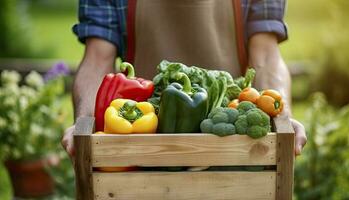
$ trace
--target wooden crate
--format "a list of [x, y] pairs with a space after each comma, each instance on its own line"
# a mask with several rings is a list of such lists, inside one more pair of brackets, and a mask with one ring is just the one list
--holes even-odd
[[[273, 132], [260, 139], [252, 139], [245, 135], [235, 135], [224, 137], [220, 137], [210, 134], [159, 134], [119, 135], [93, 134], [94, 126], [94, 118], [86, 117], [77, 119], [76, 128], [74, 134], [77, 200], [192, 200], [269, 199], [292, 200], [293, 186], [294, 140], [294, 131], [287, 117], [282, 116], [273, 119]], [[224, 170], [192, 172], [188, 171], [174, 172], [157, 171], [113, 172], [103, 172], [93, 171], [94, 167], [145, 166], [151, 167], [168, 166], [268, 166], [269, 170], [257, 171], [228, 171]]]

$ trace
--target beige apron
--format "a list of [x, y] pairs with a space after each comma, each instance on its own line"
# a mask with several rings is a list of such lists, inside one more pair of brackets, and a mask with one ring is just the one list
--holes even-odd
[[164, 59], [174, 62], [181, 62], [189, 66], [197, 66], [209, 69], [224, 70], [230, 72], [235, 77], [241, 75], [241, 61], [239, 62], [237, 43], [236, 26], [233, 3], [233, 0], [137, 0], [134, 4], [135, 8], [134, 25], [134, 36], [135, 40], [134, 49], [134, 63], [136, 68], [137, 76], [150, 79], [156, 74], [156, 66]]

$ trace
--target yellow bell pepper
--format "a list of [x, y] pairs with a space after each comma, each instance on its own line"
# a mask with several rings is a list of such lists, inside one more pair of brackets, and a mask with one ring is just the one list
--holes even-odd
[[124, 99], [116, 99], [111, 102], [110, 106], [106, 109], [104, 117], [105, 119], [104, 132], [111, 134], [120, 134], [143, 133], [155, 133], [157, 129], [158, 119], [155, 113], [155, 110], [151, 103], [145, 102], [136, 102], [132, 100]]

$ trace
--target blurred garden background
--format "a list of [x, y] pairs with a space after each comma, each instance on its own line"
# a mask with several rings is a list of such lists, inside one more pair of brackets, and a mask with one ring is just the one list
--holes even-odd
[[[289, 40], [281, 45], [281, 50], [293, 76], [293, 107], [294, 117], [305, 124], [308, 136], [308, 142], [301, 156], [296, 159], [295, 188], [295, 199], [349, 199], [349, 88], [349, 28], [347, 20], [349, 16], [349, 0], [306, 0], [293, 0], [288, 2], [287, 14], [285, 19], [289, 28]], [[27, 75], [30, 70], [35, 70], [44, 75], [53, 65], [55, 71], [69, 66], [70, 72], [64, 71], [63, 75], [70, 74], [75, 70], [82, 56], [84, 46], [77, 41], [71, 30], [72, 25], [77, 22], [77, 1], [69, 0], [0, 0], [0, 70], [17, 70], [23, 75]], [[41, 89], [38, 95], [43, 95], [48, 98], [45, 102], [45, 108], [58, 110], [58, 116], [46, 115], [58, 120], [51, 120], [56, 130], [49, 133], [54, 134], [47, 151], [52, 152], [59, 158], [60, 162], [55, 164], [48, 171], [53, 175], [56, 188], [54, 194], [43, 199], [74, 199], [74, 176], [70, 160], [60, 146], [60, 139], [64, 129], [73, 123], [71, 98], [69, 88], [65, 88], [71, 81], [71, 76], [63, 76], [49, 80], [30, 81], [37, 76], [32, 74], [24, 82], [35, 88], [42, 82], [56, 88], [52, 94], [45, 93], [45, 89]], [[12, 190], [7, 172], [0, 159], [0, 200], [7, 200], [12, 199]], [[28, 148], [41, 153], [40, 149], [45, 142], [34, 144]], [[44, 132], [51, 130], [38, 123], [38, 129]], [[13, 82], [17, 75], [10, 74], [8, 80]], [[0, 157], [6, 151], [6, 147], [0, 147]], [[52, 99], [53, 95], [58, 95], [56, 99]], [[23, 131], [27, 127], [21, 127]]]

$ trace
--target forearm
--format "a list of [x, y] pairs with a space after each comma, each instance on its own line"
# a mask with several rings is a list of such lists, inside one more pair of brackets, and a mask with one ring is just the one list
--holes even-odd
[[274, 89], [280, 92], [284, 99], [286, 104], [285, 109], [287, 115], [291, 116], [291, 78], [288, 69], [281, 56], [279, 51], [276, 37], [271, 34], [259, 34], [252, 37], [249, 42], [249, 51], [250, 65], [254, 67], [257, 73], [255, 81], [255, 87], [261, 90], [264, 89]]
[[96, 94], [98, 90], [100, 84], [106, 74], [112, 72], [116, 55], [116, 50], [115, 46], [107, 42], [100, 39], [93, 38], [86, 40], [86, 45], [85, 54], [77, 72], [74, 82], [73, 89], [74, 115], [75, 119], [80, 116], [94, 116], [94, 109]]

